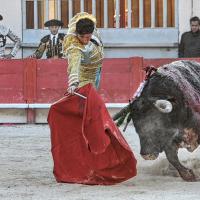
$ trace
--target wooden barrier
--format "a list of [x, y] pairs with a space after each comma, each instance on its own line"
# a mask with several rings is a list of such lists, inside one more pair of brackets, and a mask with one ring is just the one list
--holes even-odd
[[[67, 87], [67, 61], [64, 59], [51, 59], [45, 60], [26, 59], [22, 60], [0, 60], [0, 104], [23, 103], [27, 104], [42, 103], [53, 103], [62, 97], [66, 91]], [[103, 64], [101, 82], [99, 92], [105, 103], [127, 103], [131, 98], [141, 82], [144, 78], [145, 75], [143, 69], [147, 66], [152, 65], [156, 67], [169, 63], [178, 59], [145, 59], [141, 57], [135, 57], [131, 58], [114, 58], [104, 59]], [[27, 118], [29, 123], [34, 122], [35, 111], [32, 107], [27, 110]], [[191, 59], [200, 62], [200, 58]]]
[[[27, 59], [22, 60], [0, 60], [0, 103], [52, 103], [56, 101], [63, 96], [66, 91], [67, 87], [67, 64], [66, 60], [62, 59], [51, 59], [45, 60]], [[99, 92], [106, 103], [126, 103], [132, 97], [133, 93], [136, 89], [142, 79], [141, 73], [142, 63], [142, 58], [119, 58], [115, 59], [105, 59], [103, 63], [101, 82]]]
[[22, 60], [17, 60], [13, 61], [7, 60], [1, 60], [0, 58], [0, 103], [25, 103], [26, 101], [24, 97], [24, 61]]

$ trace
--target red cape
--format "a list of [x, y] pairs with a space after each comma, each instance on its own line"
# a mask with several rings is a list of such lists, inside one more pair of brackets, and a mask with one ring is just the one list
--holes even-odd
[[101, 98], [91, 84], [89, 84], [79, 89], [79, 93], [87, 97], [87, 100], [75, 95], [63, 98], [51, 106], [48, 117], [48, 121], [51, 131], [52, 154], [54, 162], [54, 173], [55, 177], [58, 182], [67, 182], [89, 184], [93, 184], [110, 185], [124, 181], [136, 175], [136, 160], [130, 148], [110, 116]]

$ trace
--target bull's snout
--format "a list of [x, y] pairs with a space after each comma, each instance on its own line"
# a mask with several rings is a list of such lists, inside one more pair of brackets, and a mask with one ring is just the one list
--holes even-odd
[[146, 160], [153, 160], [157, 159], [157, 158], [159, 154], [149, 154], [143, 155], [141, 154], [142, 157]]
[[157, 138], [149, 137], [140, 137], [140, 147], [141, 145], [140, 154], [145, 160], [155, 160], [158, 156], [161, 151], [161, 149], [160, 145], [156, 139]]

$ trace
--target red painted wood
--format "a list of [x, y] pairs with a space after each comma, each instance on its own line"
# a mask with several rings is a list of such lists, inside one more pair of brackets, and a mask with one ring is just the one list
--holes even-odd
[[37, 60], [37, 103], [51, 103], [56, 101], [61, 98], [66, 91], [67, 87], [67, 61], [64, 59], [56, 59], [58, 60], [53, 59], [49, 59], [47, 60]]
[[130, 96], [133, 97], [133, 95], [139, 86], [140, 84], [143, 80], [143, 57], [132, 57], [134, 58], [130, 58], [131, 69], [132, 71], [131, 76], [132, 74], [131, 78], [130, 87]]
[[1, 60], [0, 58], [0, 103], [25, 103], [24, 96], [24, 69], [23, 60], [15, 60], [9, 61], [11, 60]]
[[115, 59], [104, 59], [102, 70], [102, 74], [100, 87], [99, 92], [103, 98], [104, 102], [120, 103], [127, 102], [129, 99], [130, 87], [131, 69], [129, 59], [121, 58], [122, 59], [119, 58]]
[[37, 93], [36, 89], [37, 71], [37, 60], [35, 59], [25, 59], [23, 60], [24, 64], [24, 99], [25, 99], [27, 103], [33, 103], [37, 100], [36, 93]]
[[[67, 86], [67, 61], [64, 59], [56, 59], [58, 60], [51, 59], [45, 60], [25, 59], [23, 60], [0, 60], [0, 103], [52, 103], [62, 97], [66, 90]], [[156, 67], [169, 63], [178, 59], [144, 59], [141, 57], [135, 57], [131, 58], [114, 58], [104, 59], [102, 71], [102, 77], [99, 92], [106, 103], [126, 103], [133, 95], [140, 83], [143, 79], [145, 74], [143, 68], [149, 65], [152, 65]], [[31, 122], [34, 118], [34, 112], [27, 113]], [[200, 58], [195, 58], [189, 60], [195, 60], [200, 62]]]
[[[114, 102], [112, 103], [126, 102], [130, 99], [130, 95], [131, 68], [129, 59], [105, 59], [103, 63], [102, 78], [99, 92], [103, 98], [105, 102]], [[47, 60], [38, 60], [37, 63], [37, 103], [51, 103], [56, 101], [61, 98], [66, 91], [67, 85], [67, 64], [66, 60], [62, 59], [63, 60], [56, 60], [51, 59]]]

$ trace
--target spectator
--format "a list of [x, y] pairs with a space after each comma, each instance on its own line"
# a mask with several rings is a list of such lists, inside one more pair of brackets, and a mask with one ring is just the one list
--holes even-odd
[[59, 29], [63, 26], [63, 22], [59, 20], [55, 19], [53, 19], [46, 22], [45, 22], [44, 26], [49, 28], [50, 32], [51, 33], [47, 35], [42, 38], [40, 42], [39, 46], [33, 54], [33, 55], [29, 56], [31, 57], [39, 59], [43, 56], [44, 51], [46, 51], [46, 57], [49, 58], [60, 58], [63, 56], [62, 51], [62, 45], [64, 38], [65, 34], [63, 33], [58, 33]]
[[[11, 59], [11, 58], [16, 56], [16, 54], [20, 47], [21, 43], [21, 42], [18, 36], [17, 36], [10, 30], [11, 29], [1, 24], [0, 25], [0, 59]], [[14, 46], [9, 54], [7, 54], [5, 53], [5, 49], [7, 38], [7, 37], [12, 41], [14, 42]], [[0, 23], [3, 19], [3, 17], [1, 14], [0, 17]]]
[[200, 25], [200, 20], [199, 18], [195, 16], [190, 19], [190, 23], [191, 31], [183, 33], [181, 39], [179, 46], [179, 57], [200, 57], [200, 29], [199, 31]]

